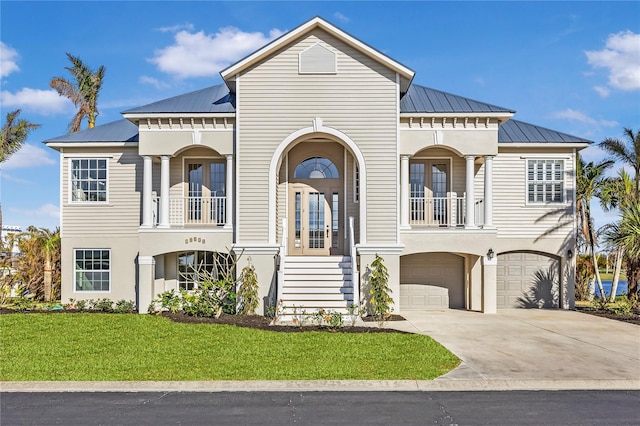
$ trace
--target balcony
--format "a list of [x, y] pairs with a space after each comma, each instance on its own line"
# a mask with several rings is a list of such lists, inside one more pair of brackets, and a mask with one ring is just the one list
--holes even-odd
[[[464, 227], [468, 225], [466, 219], [466, 196], [458, 197], [453, 193], [446, 197], [410, 197], [409, 200], [410, 207], [409, 224], [416, 227], [441, 227], [449, 228]], [[484, 223], [484, 200], [480, 198], [476, 199], [474, 208], [475, 216], [473, 225], [481, 227]]]
[[[169, 226], [223, 226], [227, 224], [227, 198], [224, 196], [213, 196], [211, 197], [169, 197], [168, 201], [169, 211]], [[153, 197], [153, 227], [158, 226], [158, 207], [160, 203], [160, 197]]]

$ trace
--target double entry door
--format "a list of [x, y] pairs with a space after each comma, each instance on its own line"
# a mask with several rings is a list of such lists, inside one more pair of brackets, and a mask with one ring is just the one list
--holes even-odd
[[292, 255], [335, 255], [343, 253], [343, 239], [340, 216], [341, 209], [340, 188], [333, 186], [325, 181], [316, 181], [311, 186], [303, 183], [289, 183], [288, 242], [288, 253]]

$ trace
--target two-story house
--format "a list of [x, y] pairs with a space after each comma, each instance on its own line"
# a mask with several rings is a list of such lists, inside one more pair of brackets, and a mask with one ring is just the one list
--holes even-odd
[[214, 268], [215, 258], [229, 249], [240, 254], [239, 268], [251, 263], [256, 267], [264, 309], [281, 299], [287, 307], [342, 309], [367, 297], [367, 280], [372, 260], [379, 254], [388, 268], [396, 314], [406, 309], [457, 308], [491, 313], [503, 307], [574, 307], [575, 161], [577, 151], [589, 145], [588, 140], [514, 120], [515, 111], [414, 84], [414, 71], [323, 20], [316, 17], [220, 72], [225, 83], [125, 111], [121, 120], [44, 142], [61, 153], [62, 299], [103, 298], [136, 300], [140, 311], [144, 313], [153, 297], [169, 289], [191, 289], [198, 284], [192, 267]]

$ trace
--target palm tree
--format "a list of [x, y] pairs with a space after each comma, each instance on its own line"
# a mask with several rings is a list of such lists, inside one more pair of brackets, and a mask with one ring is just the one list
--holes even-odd
[[76, 132], [80, 130], [82, 120], [87, 116], [89, 129], [94, 127], [96, 118], [99, 113], [97, 106], [98, 95], [102, 85], [104, 75], [106, 68], [101, 65], [95, 73], [86, 65], [79, 58], [67, 53], [67, 57], [73, 65], [72, 67], [64, 67], [74, 76], [74, 81], [70, 81], [60, 77], [54, 77], [50, 82], [50, 87], [54, 88], [60, 95], [69, 98], [78, 109], [77, 113], [69, 124], [69, 129], [71, 133]]
[[634, 179], [634, 191], [636, 199], [640, 199], [640, 131], [634, 133], [632, 129], [628, 128], [624, 128], [623, 134], [628, 138], [625, 142], [614, 138], [608, 138], [601, 142], [598, 146], [614, 158], [620, 160], [627, 165], [633, 168], [635, 174]]
[[44, 301], [47, 302], [51, 300], [53, 292], [52, 277], [54, 253], [60, 250], [60, 244], [61, 240], [59, 228], [54, 231], [52, 231], [46, 228], [37, 228], [30, 226], [27, 231], [28, 236], [36, 243], [34, 249], [40, 250], [42, 254], [42, 260], [44, 264], [43, 289], [44, 297]]
[[585, 163], [578, 153], [576, 168], [576, 212], [580, 225], [580, 229], [591, 255], [594, 269], [594, 273], [601, 296], [604, 297], [604, 292], [598, 268], [598, 263], [595, 250], [597, 243], [597, 239], [591, 214], [590, 205], [591, 199], [598, 194], [606, 184], [605, 171], [614, 164], [612, 160], [604, 160], [594, 164], [594, 162]]
[[[633, 178], [622, 168], [618, 173], [618, 177], [610, 177], [597, 195], [604, 211], [609, 211], [613, 209], [620, 208], [636, 201]], [[615, 259], [611, 291], [609, 299], [612, 303], [615, 300], [623, 259], [625, 255], [625, 245], [617, 244], [620, 234], [620, 228], [621, 222], [617, 222], [608, 224], [601, 228], [603, 232], [605, 241], [615, 252]]]
[[626, 265], [628, 288], [628, 298], [634, 303], [638, 301], [638, 287], [640, 280], [640, 202], [631, 202], [621, 208], [622, 217], [619, 229], [619, 234], [615, 242], [619, 245], [623, 246], [626, 253]]
[[[20, 149], [24, 143], [30, 131], [41, 126], [18, 117], [21, 111], [20, 108], [7, 114], [6, 118], [6, 122], [3, 127], [0, 136], [0, 163], [6, 161], [9, 157]], [[0, 229], [2, 229], [2, 216], [1, 203], [0, 206]]]

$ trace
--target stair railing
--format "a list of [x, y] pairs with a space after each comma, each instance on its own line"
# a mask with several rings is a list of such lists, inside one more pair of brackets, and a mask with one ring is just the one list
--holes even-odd
[[283, 289], [284, 283], [284, 277], [285, 263], [287, 254], [288, 238], [287, 219], [286, 217], [282, 219], [282, 232], [280, 249], [279, 250], [277, 266], [278, 266], [277, 275], [277, 291], [276, 306], [280, 305], [280, 300], [282, 300]]
[[351, 258], [351, 279], [353, 290], [353, 304], [360, 305], [359, 273], [358, 271], [356, 258], [357, 254], [355, 244], [354, 221], [354, 217], [350, 216], [349, 219], [349, 254]]

